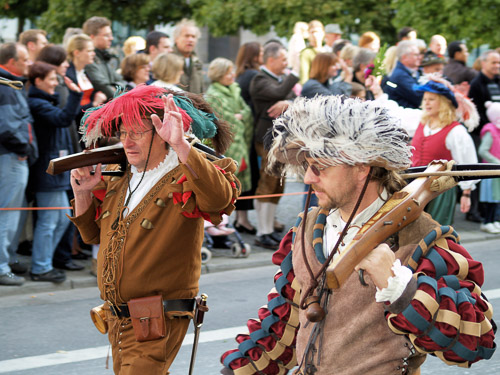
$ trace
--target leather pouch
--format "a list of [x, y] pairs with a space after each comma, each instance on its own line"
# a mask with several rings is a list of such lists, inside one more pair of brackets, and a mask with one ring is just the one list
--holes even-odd
[[128, 306], [133, 327], [136, 340], [139, 342], [150, 341], [165, 337], [166, 333], [166, 328], [162, 296], [158, 295], [159, 296], [153, 296], [133, 299], [128, 302]]

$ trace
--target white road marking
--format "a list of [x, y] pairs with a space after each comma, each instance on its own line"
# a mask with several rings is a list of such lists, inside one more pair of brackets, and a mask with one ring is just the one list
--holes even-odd
[[[25, 370], [62, 364], [105, 358], [108, 352], [108, 345], [97, 347], [70, 351], [66, 352], [64, 351], [43, 355], [20, 358], [0, 361], [0, 373], [5, 373]], [[203, 331], [200, 336], [199, 343], [205, 343], [234, 338], [238, 333], [248, 332], [247, 326], [240, 326], [209, 331]], [[500, 298], [500, 288], [486, 291], [483, 292], [489, 300]], [[191, 333], [186, 335], [182, 346], [192, 345], [194, 333]]]
[[[62, 364], [105, 358], [108, 353], [108, 345], [98, 347], [69, 351], [64, 351], [43, 355], [20, 358], [0, 361], [0, 373], [5, 373], [25, 370]], [[199, 344], [234, 338], [238, 333], [248, 332], [247, 326], [240, 326], [209, 331], [202, 331], [199, 340]], [[193, 345], [194, 333], [186, 334], [182, 346]]]

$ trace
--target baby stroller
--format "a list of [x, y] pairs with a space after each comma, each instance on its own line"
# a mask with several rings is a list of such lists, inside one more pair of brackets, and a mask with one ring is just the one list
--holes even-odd
[[[201, 250], [202, 258], [202, 264], [208, 263], [212, 257], [212, 249], [229, 249], [233, 258], [245, 258], [249, 256], [251, 252], [251, 246], [247, 243], [244, 242], [240, 234], [233, 228], [228, 227], [229, 223], [228, 215], [223, 215], [223, 220], [219, 225], [215, 226], [211, 223], [205, 220], [204, 243]], [[230, 238], [234, 235], [235, 239]]]

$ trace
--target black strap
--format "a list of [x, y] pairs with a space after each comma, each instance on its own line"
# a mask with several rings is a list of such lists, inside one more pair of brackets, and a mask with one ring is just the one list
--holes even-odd
[[[195, 303], [195, 299], [194, 298], [190, 299], [185, 299], [167, 300], [163, 301], [164, 312], [175, 311], [194, 311]], [[123, 304], [115, 306], [116, 305], [109, 304], [112, 315], [116, 316], [119, 318], [130, 318], [130, 313], [127, 304]]]

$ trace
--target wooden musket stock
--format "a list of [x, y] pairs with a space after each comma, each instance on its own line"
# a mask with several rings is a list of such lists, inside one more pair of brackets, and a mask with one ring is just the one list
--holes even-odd
[[[54, 175], [77, 168], [96, 165], [100, 163], [105, 164], [126, 164], [127, 161], [125, 152], [123, 146], [120, 144], [98, 148], [70, 155], [50, 160], [46, 173]], [[216, 151], [209, 147], [190, 138], [186, 138], [196, 149], [206, 154], [210, 160], [217, 160], [225, 157], [223, 155], [217, 154]], [[118, 171], [103, 171], [103, 175], [110, 174], [114, 174]]]
[[51, 160], [46, 171], [48, 174], [55, 175], [76, 168], [95, 165], [100, 163], [105, 164], [120, 164], [126, 162], [126, 157], [125, 152], [121, 143], [116, 145], [103, 147], [82, 152], [54, 159]]
[[[444, 191], [437, 192], [431, 191], [430, 187], [433, 181], [440, 177], [432, 176], [430, 177], [421, 177], [414, 180], [403, 189], [392, 196], [372, 217], [360, 230], [346, 249], [331, 264], [326, 271], [327, 284], [330, 289], [339, 289], [355, 269], [354, 268], [373, 250], [373, 248], [384, 241], [392, 235], [414, 221], [419, 217], [427, 203], [428, 203]], [[446, 170], [446, 162], [434, 162], [427, 167], [426, 172], [434, 172]]]

